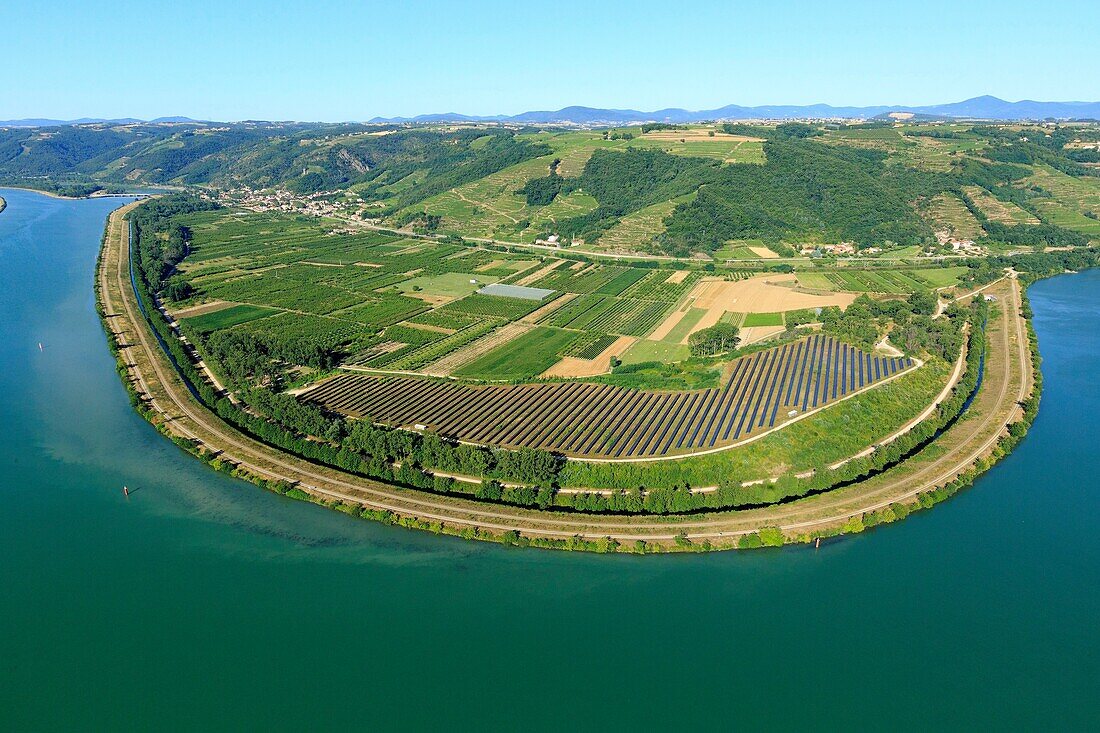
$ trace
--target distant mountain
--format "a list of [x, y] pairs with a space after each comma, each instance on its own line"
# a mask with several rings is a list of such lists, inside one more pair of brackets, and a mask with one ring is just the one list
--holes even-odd
[[153, 123], [198, 123], [200, 122], [187, 117], [177, 116], [161, 117], [147, 121], [135, 118], [81, 118], [69, 120], [63, 120], [44, 118], [29, 118], [0, 121], [0, 127], [52, 127], [85, 124], [132, 124], [148, 122]]
[[607, 109], [578, 106], [571, 106], [555, 111], [530, 111], [515, 115], [473, 116], [451, 113], [421, 115], [417, 117], [373, 118], [369, 122], [373, 123], [494, 121], [527, 124], [564, 123], [585, 124], [647, 122], [687, 123], [708, 120], [737, 119], [793, 119], [816, 118], [867, 119], [895, 112], [909, 112], [927, 117], [987, 119], [992, 120], [1100, 119], [1100, 102], [1040, 102], [1029, 100], [1010, 102], [988, 95], [948, 104], [917, 106], [904, 105], [848, 106], [839, 107], [826, 104], [745, 106], [729, 105], [717, 109], [693, 111], [677, 108], [669, 108], [648, 112], [629, 109]]
[[[1049, 119], [1100, 119], [1100, 102], [1042, 102], [1030, 100], [1011, 102], [987, 95], [948, 104], [916, 106], [906, 105], [834, 106], [826, 104], [743, 106], [733, 104], [714, 109], [693, 111], [680, 108], [667, 108], [648, 112], [630, 109], [613, 109], [573, 106], [554, 111], [529, 111], [514, 115], [470, 115], [454, 112], [423, 114], [412, 117], [375, 117], [367, 122], [374, 124], [385, 123], [498, 122], [521, 124], [568, 123], [582, 125], [620, 124], [645, 122], [687, 123], [714, 120], [815, 119], [864, 119], [883, 118], [893, 112], [910, 112], [922, 119], [1036, 120]], [[0, 128], [50, 127], [85, 124], [133, 124], [147, 122], [134, 118], [82, 118], [68, 121], [41, 117], [0, 121]], [[147, 121], [152, 124], [223, 124], [172, 115]], [[250, 121], [257, 125], [273, 124], [265, 121]]]

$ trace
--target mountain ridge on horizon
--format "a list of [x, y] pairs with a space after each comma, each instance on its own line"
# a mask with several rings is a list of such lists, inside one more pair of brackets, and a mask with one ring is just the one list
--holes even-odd
[[1100, 118], [1100, 102], [1069, 101], [1065, 102], [1045, 102], [1030, 100], [1011, 102], [989, 95], [983, 95], [958, 102], [930, 105], [894, 105], [838, 106], [822, 103], [803, 105], [773, 105], [745, 106], [733, 104], [713, 109], [693, 111], [675, 107], [646, 112], [637, 110], [570, 106], [554, 111], [529, 111], [513, 115], [467, 115], [453, 112], [426, 114], [409, 117], [377, 117], [370, 119], [370, 123], [430, 122], [464, 121], [469, 122], [574, 123], [579, 124], [641, 122], [659, 122], [682, 123], [724, 119], [853, 118], [865, 119], [896, 112], [951, 118], [1000, 119], [1004, 120]]
[[[365, 124], [464, 122], [485, 122], [539, 124], [559, 123], [586, 124], [615, 124], [649, 122], [687, 123], [711, 120], [822, 119], [869, 119], [896, 112], [943, 119], [1038, 120], [1100, 119], [1100, 102], [1022, 100], [1010, 102], [988, 94], [956, 102], [931, 105], [893, 105], [837, 106], [828, 104], [743, 106], [732, 104], [713, 109], [695, 111], [674, 107], [647, 112], [631, 109], [604, 108], [573, 105], [556, 110], [533, 110], [511, 115], [470, 115], [454, 112], [430, 113], [413, 116], [372, 117]], [[29, 118], [0, 120], [1, 127], [48, 127], [87, 124], [229, 124], [224, 121], [200, 120], [182, 116], [166, 116], [147, 120], [132, 117], [114, 118], [81, 118], [66, 120], [47, 118]], [[290, 122], [290, 120], [270, 120], [266, 122]], [[235, 123], [260, 120], [240, 120]]]

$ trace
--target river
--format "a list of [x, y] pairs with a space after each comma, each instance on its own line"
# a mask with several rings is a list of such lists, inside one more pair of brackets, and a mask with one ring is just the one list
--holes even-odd
[[0, 492], [0, 729], [217, 730], [404, 729], [646, 730], [744, 726], [815, 729], [1078, 728], [1100, 726], [1100, 548], [1096, 437], [1100, 432], [1100, 270], [1038, 282], [1031, 290], [1047, 390], [1032, 432], [1013, 454], [958, 497], [907, 520], [820, 547], [666, 557], [603, 556], [505, 548], [378, 525], [278, 496], [217, 474], [161, 437], [130, 408], [94, 310], [93, 271], [106, 215], [123, 200], [63, 201], [24, 191], [0, 189], [9, 206], [0, 216]]

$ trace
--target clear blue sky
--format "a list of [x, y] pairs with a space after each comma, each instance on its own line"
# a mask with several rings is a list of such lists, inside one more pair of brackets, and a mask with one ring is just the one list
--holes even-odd
[[102, 3], [36, 0], [14, 6], [0, 29], [0, 118], [153, 117], [171, 114], [218, 120], [259, 119], [340, 120], [449, 111], [477, 114], [510, 113], [575, 104], [648, 110], [668, 106], [702, 109], [733, 103], [931, 104], [990, 94], [1009, 99], [1100, 101], [1100, 2], [875, 1], [663, 2], [419, 2], [257, 2], [253, 0], [117, 1]]

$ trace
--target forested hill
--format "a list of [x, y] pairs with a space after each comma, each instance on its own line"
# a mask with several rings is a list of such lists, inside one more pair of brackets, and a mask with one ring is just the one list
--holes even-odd
[[807, 123], [678, 125], [658, 123], [598, 130], [575, 130], [543, 125], [509, 126], [490, 124], [383, 125], [280, 123], [105, 123], [39, 128], [0, 128], [0, 183], [35, 187], [71, 195], [136, 186], [201, 186], [217, 189], [272, 189], [324, 197], [342, 212], [438, 233], [528, 243], [553, 237], [619, 252], [691, 255], [756, 243], [784, 255], [807, 244], [851, 243], [858, 248], [944, 247], [946, 238], [1019, 244], [1078, 245], [1100, 234], [1100, 125], [919, 124], [882, 121], [848, 125]]
[[518, 141], [513, 131], [503, 129], [401, 130], [393, 126], [339, 125], [292, 123], [244, 123], [217, 127], [203, 124], [97, 124], [42, 128], [0, 128], [0, 182], [28, 184], [49, 189], [109, 187], [130, 184], [214, 185], [220, 187], [285, 187], [300, 193], [343, 189], [357, 183], [395, 182], [416, 172], [421, 181], [407, 180], [398, 202], [422, 199], [441, 190], [486, 176], [500, 169], [550, 151], [541, 145]]

